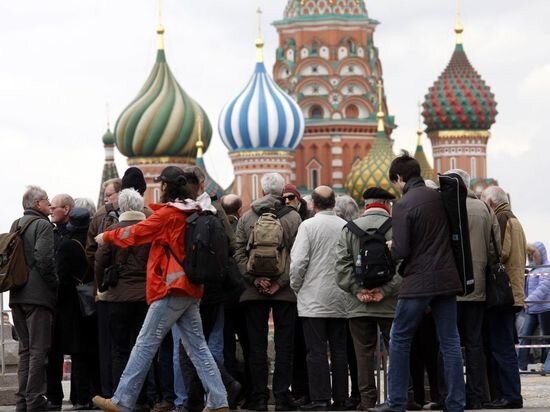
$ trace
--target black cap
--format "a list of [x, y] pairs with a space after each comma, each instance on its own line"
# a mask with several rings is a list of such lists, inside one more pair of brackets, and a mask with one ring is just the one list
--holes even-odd
[[90, 223], [90, 213], [88, 209], [84, 208], [73, 208], [69, 214], [69, 221], [67, 225], [67, 230], [73, 232], [79, 230], [87, 230]]
[[137, 191], [143, 196], [147, 187], [146, 184], [143, 173], [139, 168], [135, 167], [129, 167], [126, 171], [122, 179], [121, 190], [129, 188], [133, 188]]
[[363, 194], [363, 199], [367, 200], [368, 199], [380, 199], [391, 200], [396, 198], [395, 196], [386, 190], [382, 188], [376, 187], [369, 187]]
[[187, 179], [186, 179], [184, 171], [180, 168], [176, 166], [168, 166], [161, 171], [161, 175], [154, 178], [154, 182], [159, 182], [174, 183], [179, 185], [183, 185], [187, 183]]

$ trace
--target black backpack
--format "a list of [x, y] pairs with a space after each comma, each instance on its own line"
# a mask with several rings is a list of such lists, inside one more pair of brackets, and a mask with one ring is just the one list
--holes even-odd
[[183, 267], [190, 281], [196, 284], [213, 284], [220, 283], [224, 280], [226, 269], [228, 265], [229, 252], [228, 241], [225, 232], [224, 226], [220, 218], [212, 213], [204, 211], [200, 213], [194, 213], [187, 218], [187, 223], [184, 236], [185, 246], [185, 257], [183, 263]]
[[355, 277], [361, 287], [367, 289], [375, 288], [391, 281], [395, 273], [395, 266], [388, 247], [386, 243], [385, 235], [392, 226], [392, 221], [389, 217], [382, 226], [372, 232], [374, 228], [363, 230], [357, 225], [351, 221], [346, 224], [347, 228], [360, 239], [360, 254], [356, 257], [355, 268]]

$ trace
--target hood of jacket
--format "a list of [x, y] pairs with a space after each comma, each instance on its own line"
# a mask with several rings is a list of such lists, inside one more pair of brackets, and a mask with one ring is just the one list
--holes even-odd
[[217, 213], [217, 209], [212, 205], [212, 201], [210, 196], [207, 192], [203, 192], [200, 196], [197, 197], [196, 202], [199, 204], [202, 211], [207, 211], [212, 213], [216, 215]]
[[[540, 255], [540, 259], [541, 261], [540, 265], [547, 265], [550, 263], [548, 260], [547, 252], [546, 248], [542, 242], [538, 241], [532, 243], [532, 246], [536, 248], [538, 251]], [[535, 262], [529, 262], [533, 264]]]
[[261, 210], [267, 208], [276, 208], [280, 207], [284, 204], [281, 199], [275, 196], [270, 194], [263, 197], [254, 201], [251, 205], [252, 210], [257, 214], [261, 214]]
[[164, 203], [155, 203], [150, 205], [150, 208], [154, 211], [158, 210], [165, 206], [172, 207], [184, 212], [187, 211], [201, 210], [200, 204], [196, 201], [191, 199], [187, 199], [184, 201], [180, 201]]

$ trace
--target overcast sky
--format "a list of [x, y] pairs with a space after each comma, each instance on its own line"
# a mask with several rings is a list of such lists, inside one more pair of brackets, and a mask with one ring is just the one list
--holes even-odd
[[[60, 192], [97, 199], [104, 154], [101, 140], [107, 121], [105, 106], [109, 104], [111, 125], [137, 93], [147, 78], [155, 58], [155, 27], [157, 23], [157, 1], [129, 0], [0, 1], [0, 169], [3, 183], [0, 232], [8, 231], [10, 223], [22, 213], [21, 198], [27, 184], [37, 184], [46, 189], [51, 197]], [[512, 197], [513, 208], [523, 224], [529, 240], [550, 241], [548, 174], [550, 87], [550, 0], [462, 0], [465, 50], [471, 62], [496, 94], [498, 113], [489, 144], [488, 171]], [[260, 3], [264, 11], [264, 33], [266, 41], [266, 66], [272, 68], [277, 44], [276, 30], [269, 24], [282, 17], [287, 0], [201, 0], [165, 0], [163, 21], [166, 29], [166, 48], [168, 63], [182, 87], [205, 108], [215, 129], [212, 145], [205, 156], [209, 172], [224, 186], [232, 181], [232, 167], [217, 133], [218, 116], [224, 104], [243, 89], [255, 64], [256, 7]], [[454, 47], [455, 0], [366, 0], [370, 17], [380, 21], [374, 40], [380, 52], [389, 108], [399, 126], [394, 133], [396, 153], [401, 148], [414, 149], [417, 124], [417, 104], [448, 63]], [[126, 167], [125, 159], [118, 155], [117, 164], [121, 175]]]

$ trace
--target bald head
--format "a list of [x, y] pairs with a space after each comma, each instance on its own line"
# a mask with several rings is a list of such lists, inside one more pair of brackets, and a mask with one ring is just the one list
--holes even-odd
[[240, 208], [242, 207], [242, 200], [238, 195], [234, 194], [230, 194], [222, 196], [221, 200], [221, 204], [223, 208], [227, 215], [232, 215], [238, 217]]
[[335, 196], [334, 192], [331, 187], [325, 186], [320, 186], [315, 188], [312, 194], [313, 205], [315, 211], [329, 210], [333, 209], [335, 205]]
[[69, 215], [70, 211], [74, 208], [75, 204], [74, 200], [70, 195], [63, 193], [64, 194], [59, 194], [53, 197], [50, 203], [51, 221], [56, 224], [66, 224], [69, 219]]

